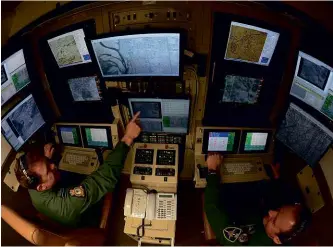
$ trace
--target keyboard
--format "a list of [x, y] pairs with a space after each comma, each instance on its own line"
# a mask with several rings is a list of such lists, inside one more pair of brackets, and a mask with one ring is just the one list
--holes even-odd
[[250, 162], [239, 162], [237, 163], [225, 163], [223, 167], [223, 173], [221, 174], [228, 175], [238, 175], [251, 174], [255, 174], [259, 171], [257, 171], [257, 167]]
[[63, 156], [59, 165], [59, 169], [71, 172], [82, 174], [90, 174], [97, 169], [99, 165], [99, 161], [96, 152], [92, 149], [72, 147], [65, 147], [63, 154]]
[[82, 166], [86, 167], [89, 166], [90, 160], [90, 155], [82, 154], [77, 154], [72, 152], [68, 152], [65, 154], [64, 161], [66, 163], [72, 165], [78, 166]]

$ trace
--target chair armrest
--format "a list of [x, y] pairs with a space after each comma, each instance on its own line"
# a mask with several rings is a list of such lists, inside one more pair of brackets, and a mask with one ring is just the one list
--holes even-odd
[[100, 223], [99, 228], [103, 229], [107, 229], [108, 225], [108, 220], [110, 213], [112, 205], [112, 193], [107, 193], [104, 197], [103, 205], [102, 210], [101, 219]]

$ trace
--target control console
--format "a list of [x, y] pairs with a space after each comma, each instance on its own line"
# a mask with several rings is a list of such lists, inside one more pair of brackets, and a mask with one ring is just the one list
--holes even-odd
[[185, 137], [181, 135], [167, 134], [148, 133], [143, 133], [139, 136], [138, 140], [143, 143], [152, 143], [171, 144], [184, 144], [185, 140]]
[[153, 164], [154, 149], [137, 149], [135, 155], [135, 163], [138, 164]]
[[135, 143], [133, 149], [132, 165], [131, 170], [130, 180], [133, 185], [143, 185], [149, 188], [164, 192], [177, 192], [178, 172], [178, 160], [179, 150], [177, 144], [162, 144], [140, 143]]

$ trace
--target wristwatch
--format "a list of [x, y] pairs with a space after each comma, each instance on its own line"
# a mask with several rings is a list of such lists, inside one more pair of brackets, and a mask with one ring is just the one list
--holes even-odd
[[208, 171], [208, 175], [214, 175], [215, 174], [216, 175], [217, 174], [216, 170], [209, 169]]

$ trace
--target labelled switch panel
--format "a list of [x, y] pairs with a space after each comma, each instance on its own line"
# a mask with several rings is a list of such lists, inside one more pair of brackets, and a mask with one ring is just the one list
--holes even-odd
[[135, 166], [133, 172], [134, 174], [139, 175], [152, 175], [152, 168], [148, 167], [143, 167]]
[[175, 169], [171, 168], [156, 168], [156, 170], [155, 175], [158, 176], [175, 176]]
[[161, 22], [185, 22], [190, 20], [190, 13], [182, 10], [168, 9], [162, 8], [164, 9], [158, 9], [142, 10], [134, 11], [118, 12], [112, 13], [113, 26], [117, 26], [146, 23]]

